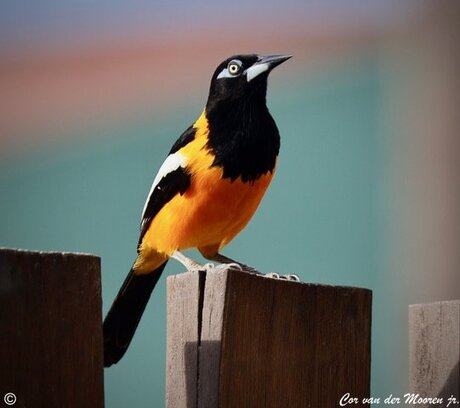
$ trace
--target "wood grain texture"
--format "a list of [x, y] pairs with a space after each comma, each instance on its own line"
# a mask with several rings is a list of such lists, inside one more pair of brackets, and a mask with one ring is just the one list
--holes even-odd
[[185, 408], [196, 407], [197, 402], [198, 374], [199, 319], [202, 283], [204, 279], [204, 273], [199, 273], [186, 273], [168, 277], [167, 282], [167, 350], [166, 383], [166, 406], [170, 408]]
[[[446, 301], [424, 304], [409, 305], [409, 342], [410, 364], [410, 392], [419, 394], [424, 397], [438, 397], [446, 399], [452, 395], [460, 402], [460, 370], [459, 366], [460, 356], [460, 300]], [[419, 405], [428, 407], [430, 405]]]
[[66, 253], [47, 253], [0, 249], [0, 402], [6, 392], [13, 392], [17, 397], [16, 407], [89, 407], [102, 408], [104, 403], [103, 392], [102, 333], [100, 268], [100, 259], [96, 256]]
[[[202, 298], [201, 322], [197, 322], [201, 330], [197, 341], [198, 389], [197, 404], [188, 406], [204, 408], [219, 407], [336, 407], [341, 396], [348, 392], [359, 398], [370, 396], [370, 359], [371, 291], [364, 289], [307, 284], [270, 279], [242, 272], [228, 270], [207, 272], [201, 294], [187, 294], [195, 298]], [[182, 377], [186, 369], [174, 373]]]
[[220, 272], [212, 272], [207, 272], [204, 288], [202, 317], [199, 356], [199, 374], [198, 407], [218, 407], [219, 403], [220, 365], [221, 361], [222, 329], [224, 326], [224, 316], [226, 297], [228, 271]]

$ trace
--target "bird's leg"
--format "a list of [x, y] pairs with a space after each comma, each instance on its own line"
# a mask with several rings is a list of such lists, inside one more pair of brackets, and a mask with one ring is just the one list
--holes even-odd
[[203, 266], [198, 263], [192, 259], [187, 257], [182, 253], [180, 251], [176, 250], [170, 257], [178, 261], [186, 267], [186, 268], [189, 272], [203, 270], [207, 270], [211, 269], [215, 266], [214, 265], [210, 263], [206, 264]]

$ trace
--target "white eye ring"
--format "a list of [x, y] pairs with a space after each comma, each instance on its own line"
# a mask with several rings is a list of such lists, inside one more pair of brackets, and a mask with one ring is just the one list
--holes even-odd
[[227, 65], [227, 67], [222, 70], [219, 74], [216, 79], [227, 78], [234, 78], [240, 75], [241, 74], [243, 63], [239, 60], [231, 60]]
[[232, 75], [236, 75], [240, 72], [241, 68], [241, 64], [234, 60], [232, 61], [230, 61], [227, 67], [228, 72]]

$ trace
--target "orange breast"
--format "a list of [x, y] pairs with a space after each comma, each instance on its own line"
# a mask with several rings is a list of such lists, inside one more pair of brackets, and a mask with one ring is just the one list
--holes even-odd
[[270, 182], [272, 175], [268, 174], [253, 182], [243, 183], [238, 179], [232, 182], [227, 179], [222, 179], [222, 169], [215, 167], [196, 174], [192, 177], [191, 185], [183, 196], [177, 195], [168, 203], [162, 209], [153, 220], [143, 240], [144, 244], [159, 252], [170, 255], [174, 250], [215, 245], [221, 247], [227, 243], [244, 228], [256, 210]]

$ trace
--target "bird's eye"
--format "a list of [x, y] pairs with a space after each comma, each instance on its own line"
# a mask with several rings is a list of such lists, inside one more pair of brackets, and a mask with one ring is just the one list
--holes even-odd
[[238, 59], [234, 59], [227, 63], [226, 69], [225, 67], [217, 76], [216, 79], [225, 78], [233, 78], [238, 77], [241, 73], [243, 67], [243, 63], [239, 60]]
[[232, 75], [236, 75], [240, 72], [241, 66], [242, 65], [235, 61], [230, 61], [227, 68], [228, 72]]

